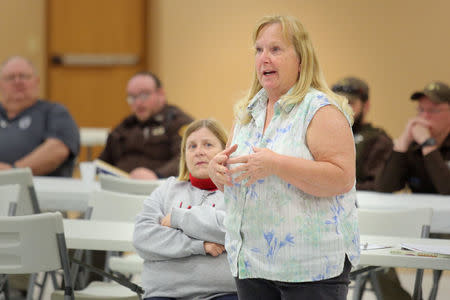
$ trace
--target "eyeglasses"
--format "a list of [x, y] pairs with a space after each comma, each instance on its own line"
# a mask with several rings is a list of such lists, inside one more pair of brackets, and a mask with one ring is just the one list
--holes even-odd
[[7, 75], [2, 78], [4, 81], [11, 82], [17, 79], [22, 81], [26, 81], [30, 80], [33, 76], [32, 74], [22, 73], [18, 73], [16, 74], [11, 74]]
[[438, 108], [424, 109], [420, 107], [417, 108], [417, 113], [420, 114], [424, 113], [433, 114], [437, 114], [442, 112], [450, 110], [448, 109], [450, 108], [444, 109]]
[[144, 92], [142, 92], [136, 95], [128, 95], [126, 99], [126, 100], [130, 106], [131, 105], [134, 104], [137, 100], [146, 101], [148, 100], [152, 93], [148, 91]]

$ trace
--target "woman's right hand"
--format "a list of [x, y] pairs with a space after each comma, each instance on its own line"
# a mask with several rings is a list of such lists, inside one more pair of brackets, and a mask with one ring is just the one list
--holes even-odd
[[204, 244], [204, 248], [206, 253], [210, 255], [215, 257], [220, 255], [221, 254], [225, 251], [225, 249], [224, 245], [219, 244], [212, 242], [206, 242], [205, 240]]
[[223, 185], [232, 186], [231, 176], [229, 170], [227, 166], [227, 162], [231, 154], [237, 150], [237, 144], [227, 148], [221, 152], [216, 155], [209, 163], [208, 169], [208, 173], [210, 178], [218, 188], [220, 190], [223, 192], [225, 186]]

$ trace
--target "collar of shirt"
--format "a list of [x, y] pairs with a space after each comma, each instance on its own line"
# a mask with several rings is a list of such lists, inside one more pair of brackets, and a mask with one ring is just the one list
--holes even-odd
[[[247, 107], [247, 109], [252, 117], [255, 118], [255, 116], [262, 112], [261, 111], [266, 109], [268, 99], [268, 95], [265, 89], [263, 87], [250, 101]], [[275, 103], [274, 109], [275, 113], [279, 113], [280, 110], [284, 110], [285, 113], [289, 113], [294, 108], [297, 103], [293, 103], [286, 105], [284, 98], [283, 100], [284, 94], [280, 99], [280, 100]], [[292, 92], [293, 88], [292, 88], [284, 95], [288, 95]]]

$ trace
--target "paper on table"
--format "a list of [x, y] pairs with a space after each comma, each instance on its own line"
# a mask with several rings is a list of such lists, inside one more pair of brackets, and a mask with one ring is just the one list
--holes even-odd
[[364, 243], [360, 244], [360, 249], [363, 250], [373, 250], [380, 249], [389, 248], [393, 247], [388, 245], [370, 244], [366, 242], [367, 243]]
[[438, 246], [426, 245], [418, 244], [402, 243], [401, 246], [402, 248], [411, 250], [415, 251], [440, 254], [450, 255], [450, 246]]

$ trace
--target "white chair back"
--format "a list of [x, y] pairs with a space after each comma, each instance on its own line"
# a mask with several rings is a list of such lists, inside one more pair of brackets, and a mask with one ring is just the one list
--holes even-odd
[[99, 177], [101, 188], [105, 190], [123, 193], [142, 195], [149, 195], [165, 180], [156, 180], [152, 181], [131, 179], [129, 178], [123, 178], [104, 174], [100, 174]]
[[48, 213], [25, 216], [0, 217], [0, 274], [21, 274], [34, 273], [54, 270], [62, 268], [57, 235], [64, 233], [63, 226], [62, 215], [58, 212], [56, 213]]
[[147, 196], [145, 195], [137, 195], [114, 192], [102, 190], [96, 190], [91, 196], [88, 203], [89, 208], [87, 217], [93, 220], [111, 221], [134, 222], [137, 214], [143, 210], [143, 203]]
[[20, 185], [20, 196], [17, 205], [16, 215], [26, 215], [40, 212], [40, 210], [33, 182], [33, 178], [32, 173], [30, 168], [19, 168], [17, 169], [6, 170], [0, 172], [0, 186], [5, 185], [16, 184]]
[[[361, 234], [374, 235], [396, 236], [418, 238], [428, 236], [430, 226], [433, 213], [432, 208], [397, 209], [387, 210], [364, 209], [358, 208], [358, 219], [360, 231]], [[428, 232], [423, 233], [424, 227]]]
[[17, 205], [18, 200], [20, 196], [20, 185], [16, 184], [13, 184], [9, 185], [4, 185], [0, 186], [0, 216], [10, 216], [15, 215], [15, 212]]

